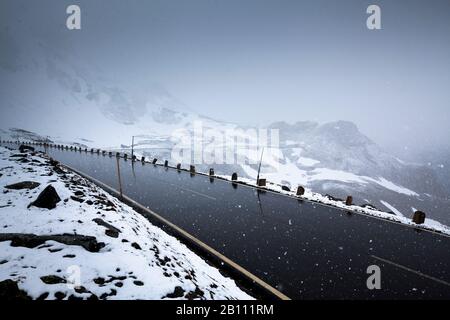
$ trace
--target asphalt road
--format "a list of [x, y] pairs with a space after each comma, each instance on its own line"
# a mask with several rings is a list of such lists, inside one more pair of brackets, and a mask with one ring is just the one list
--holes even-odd
[[[253, 188], [199, 175], [192, 176], [187, 172], [137, 162], [132, 165], [130, 160], [121, 159], [120, 164], [124, 194], [161, 215], [245, 268], [292, 299], [450, 299], [450, 237], [408, 227], [399, 224], [306, 201], [302, 201], [270, 192], [262, 192]], [[91, 176], [104, 183], [118, 189], [116, 158], [89, 153], [48, 149], [48, 153], [57, 160]], [[366, 269], [373, 264], [380, 268], [381, 289], [368, 289], [366, 282], [369, 276]]]

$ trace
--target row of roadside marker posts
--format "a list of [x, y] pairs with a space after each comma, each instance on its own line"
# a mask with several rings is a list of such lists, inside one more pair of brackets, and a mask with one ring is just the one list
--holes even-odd
[[[40, 142], [31, 142], [9, 141], [0, 141], [0, 142], [14, 144], [34, 145], [59, 149], [62, 150], [75, 151], [96, 154], [102, 154], [104, 157], [107, 153], [109, 157], [111, 157], [115, 154], [112, 151], [107, 151], [99, 149], [89, 148], [91, 149], [64, 145], [57, 145], [48, 143]], [[417, 224], [423, 224], [426, 218], [426, 214], [421, 211], [415, 211], [413, 216], [412, 221]], [[259, 178], [256, 183], [257, 187], [261, 188], [265, 188], [267, 183], [266, 179]], [[299, 185], [296, 192], [296, 196], [303, 196], [305, 192], [305, 188]], [[353, 196], [347, 196], [345, 203], [348, 207], [353, 205]], [[118, 158], [124, 158], [125, 161], [129, 158], [126, 152], [121, 156], [120, 152], [116, 152], [115, 155]], [[190, 165], [189, 170], [191, 175], [196, 175], [196, 170], [194, 165]], [[231, 177], [231, 181], [237, 182], [238, 177], [237, 173], [233, 173]], [[212, 177], [215, 175], [214, 169], [210, 168], [209, 172], [209, 176]], [[186, 170], [181, 168], [181, 162], [176, 165], [176, 170]], [[282, 185], [282, 190], [287, 191], [291, 191], [288, 187]], [[158, 160], [155, 158], [150, 162], [156, 166]], [[164, 167], [169, 167], [168, 160], [164, 160]], [[144, 156], [142, 156], [140, 161], [144, 164], [146, 162]], [[134, 154], [131, 158], [132, 161], [137, 161], [137, 158]], [[120, 170], [119, 172], [119, 180], [120, 178]]]

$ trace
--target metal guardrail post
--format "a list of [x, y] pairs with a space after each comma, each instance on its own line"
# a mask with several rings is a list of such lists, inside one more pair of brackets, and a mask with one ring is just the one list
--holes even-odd
[[265, 187], [266, 185], [266, 179], [262, 178], [258, 178], [260, 179], [257, 179], [257, 186], [260, 187]]
[[424, 212], [420, 211], [415, 211], [412, 221], [417, 224], [422, 224], [424, 223], [426, 218], [426, 214]]
[[300, 186], [298, 186], [296, 194], [297, 196], [301, 196], [304, 195], [305, 191], [304, 187]]
[[347, 196], [345, 204], [348, 206], [351, 206], [353, 204], [353, 200], [352, 196]]

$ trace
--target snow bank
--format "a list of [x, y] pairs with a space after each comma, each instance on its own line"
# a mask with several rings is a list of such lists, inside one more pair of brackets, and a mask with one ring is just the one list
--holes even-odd
[[[326, 196], [311, 191], [306, 188], [304, 195], [300, 196], [296, 196], [296, 190], [287, 191], [283, 189], [281, 185], [267, 181], [266, 189], [272, 191], [292, 197], [308, 200], [335, 207], [348, 211], [362, 213], [368, 215], [411, 226], [418, 228], [450, 235], [450, 227], [446, 226], [435, 220], [428, 218], [427, 217], [424, 224], [417, 225], [408, 218], [404, 216], [398, 211], [399, 215], [393, 214], [369, 207], [370, 206], [364, 207], [353, 205], [347, 206], [344, 201], [334, 200]], [[247, 185], [256, 187], [256, 183], [255, 180], [244, 178], [239, 178], [238, 182], [241, 182]], [[216, 175], [220, 178], [231, 181], [231, 176], [225, 175]]]
[[[252, 299], [249, 295], [239, 289], [233, 280], [225, 277], [216, 269], [212, 267], [176, 239], [153, 225], [149, 221], [129, 207], [85, 179], [56, 165], [41, 154], [23, 154], [0, 147], [0, 249], [0, 284], [13, 283], [31, 299], [221, 299]], [[56, 208], [51, 210], [28, 206], [47, 185], [53, 185], [61, 199]], [[45, 237], [61, 235], [75, 242], [76, 237], [87, 236], [96, 243], [96, 251], [65, 241], [45, 240]], [[9, 189], [4, 187], [24, 181], [36, 182], [40, 185], [33, 189]], [[28, 241], [25, 235], [32, 237], [35, 241]]]

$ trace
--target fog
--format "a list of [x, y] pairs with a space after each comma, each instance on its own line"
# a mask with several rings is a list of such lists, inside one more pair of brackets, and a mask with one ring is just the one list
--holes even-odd
[[[280, 120], [291, 122], [309, 120], [321, 122], [347, 120], [355, 122], [362, 132], [385, 148], [397, 153], [444, 148], [448, 148], [450, 132], [450, 2], [446, 0], [422, 1], [279, 1], [236, 0], [152, 1], [62, 1], [58, 0], [22, 1], [2, 0], [0, 4], [0, 77], [2, 84], [8, 81], [7, 74], [26, 61], [33, 61], [33, 50], [19, 49], [32, 39], [36, 39], [75, 63], [82, 62], [100, 75], [116, 79], [131, 90], [137, 91], [152, 83], [160, 84], [192, 110], [211, 117], [242, 124], [263, 125]], [[82, 29], [70, 31], [65, 27], [66, 8], [70, 3], [81, 6]], [[366, 26], [366, 8], [373, 3], [379, 4], [382, 14], [382, 30], [368, 30]], [[24, 79], [23, 95], [31, 94], [43, 84], [31, 84]]]

